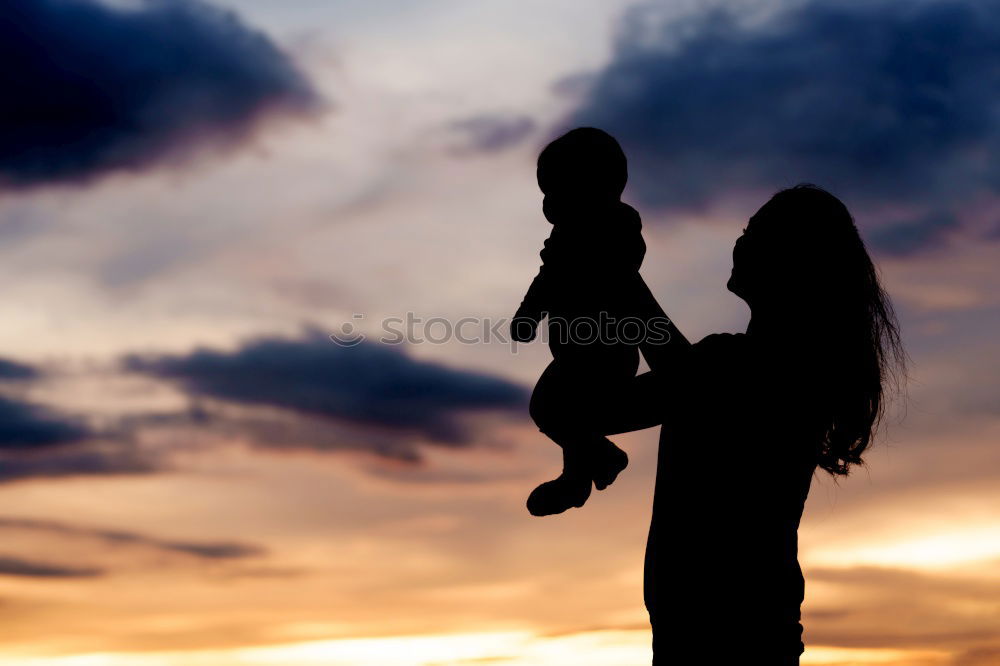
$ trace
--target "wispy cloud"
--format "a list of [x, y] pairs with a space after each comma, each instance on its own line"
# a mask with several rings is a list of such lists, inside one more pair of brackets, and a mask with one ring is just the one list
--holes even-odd
[[47, 520], [9, 517], [0, 517], [0, 530], [29, 530], [70, 537], [93, 539], [112, 545], [131, 545], [152, 548], [162, 552], [186, 555], [208, 560], [239, 559], [262, 555], [266, 552], [262, 547], [250, 544], [224, 541], [216, 542], [176, 540], [163, 539], [132, 531], [98, 528]]
[[0, 576], [12, 576], [34, 578], [90, 578], [102, 575], [104, 571], [98, 568], [82, 567], [74, 567], [48, 563], [9, 556], [0, 555]]
[[979, 650], [1000, 648], [1000, 638], [997, 634], [995, 601], [1000, 593], [1000, 587], [995, 578], [955, 571], [931, 573], [896, 568], [860, 566], [847, 568], [811, 568], [804, 573], [814, 588], [825, 585], [827, 591], [836, 590], [829, 601], [808, 603], [805, 617], [810, 641], [814, 644], [844, 647], [886, 647], [944, 649], [959, 654], [974, 647]]
[[521, 114], [485, 113], [456, 120], [449, 124], [450, 129], [465, 140], [455, 151], [461, 153], [470, 153], [497, 152], [511, 147], [520, 143], [526, 139], [536, 130], [537, 124], [531, 117]]
[[155, 459], [139, 451], [128, 441], [116, 441], [108, 442], [81, 440], [75, 444], [33, 451], [10, 451], [0, 454], [0, 483], [33, 479], [57, 478], [98, 475], [144, 474], [161, 469], [160, 463]]

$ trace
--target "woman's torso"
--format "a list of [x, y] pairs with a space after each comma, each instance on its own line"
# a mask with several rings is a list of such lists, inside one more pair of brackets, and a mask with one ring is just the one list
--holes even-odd
[[801, 653], [799, 610], [803, 595], [803, 581], [797, 558], [797, 529], [815, 465], [816, 428], [810, 423], [807, 390], [797, 382], [794, 359], [773, 351], [746, 335], [719, 335], [706, 338], [692, 348], [690, 375], [680, 402], [663, 425], [647, 565], [647, 601], [659, 640], [682, 641], [697, 653], [705, 646], [716, 654], [724, 643], [747, 655], [749, 650], [771, 655]]

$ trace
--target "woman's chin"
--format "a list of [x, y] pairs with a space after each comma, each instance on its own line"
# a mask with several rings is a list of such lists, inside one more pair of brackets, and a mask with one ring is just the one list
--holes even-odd
[[736, 278], [735, 275], [731, 275], [727, 282], [726, 286], [728, 290], [738, 296], [741, 296], [739, 283]]
[[727, 283], [727, 289], [736, 296], [749, 304], [749, 302], [745, 285], [738, 280], [731, 277]]

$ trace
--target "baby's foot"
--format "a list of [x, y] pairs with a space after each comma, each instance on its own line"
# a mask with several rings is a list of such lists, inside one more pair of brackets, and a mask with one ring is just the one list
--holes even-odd
[[591, 453], [591, 466], [593, 482], [597, 490], [603, 490], [613, 483], [617, 477], [628, 465], [628, 456], [625, 452], [605, 437], [602, 442], [597, 445]]
[[535, 516], [551, 515], [561, 513], [570, 508], [574, 507], [578, 508], [583, 506], [591, 493], [591, 479], [589, 475], [579, 474], [569, 474], [565, 472], [555, 479], [541, 484], [532, 491], [527, 501], [527, 507], [530, 513]]

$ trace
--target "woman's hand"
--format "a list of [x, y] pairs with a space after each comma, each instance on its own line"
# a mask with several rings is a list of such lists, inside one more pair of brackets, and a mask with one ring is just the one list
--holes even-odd
[[528, 343], [536, 338], [539, 321], [529, 316], [523, 315], [520, 310], [514, 317], [511, 322], [510, 329], [511, 339], [517, 342]]

